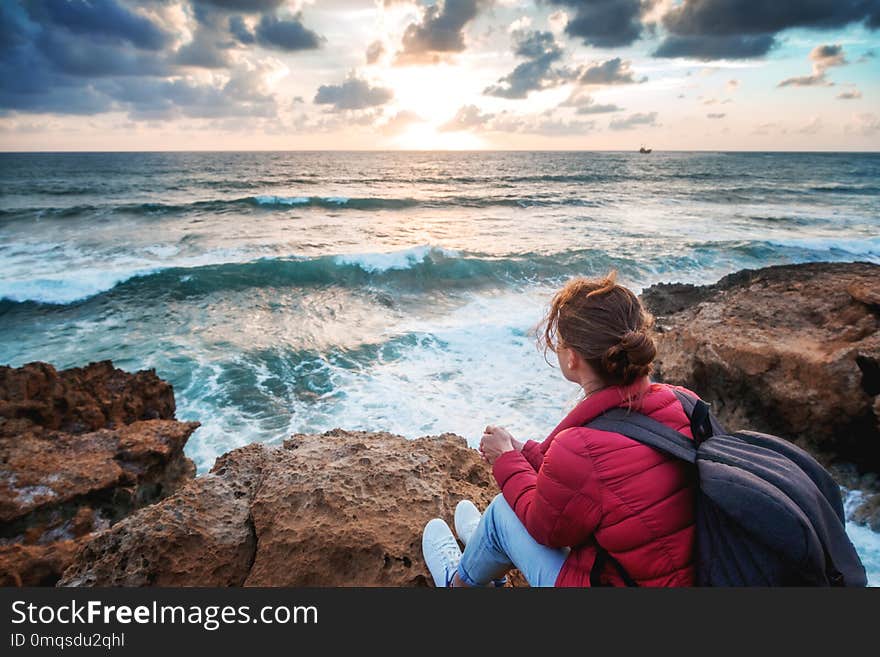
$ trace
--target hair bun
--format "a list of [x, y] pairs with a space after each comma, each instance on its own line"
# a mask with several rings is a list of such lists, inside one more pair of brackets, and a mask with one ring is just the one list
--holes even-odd
[[626, 386], [638, 379], [651, 373], [653, 361], [656, 355], [656, 347], [652, 338], [647, 331], [641, 329], [637, 331], [629, 330], [620, 338], [618, 343], [610, 347], [605, 353], [602, 359], [603, 366], [608, 373], [620, 378]]
[[625, 333], [619, 344], [621, 349], [626, 352], [630, 364], [637, 365], [645, 365], [651, 363], [654, 359], [656, 355], [656, 348], [653, 340], [649, 334], [643, 330], [635, 331], [630, 330]]

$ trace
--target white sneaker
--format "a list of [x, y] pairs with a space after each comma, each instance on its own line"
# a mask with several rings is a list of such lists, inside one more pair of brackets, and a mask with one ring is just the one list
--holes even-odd
[[465, 499], [459, 502], [455, 508], [454, 519], [455, 532], [462, 544], [466, 546], [475, 532], [481, 518], [481, 514], [479, 510], [472, 501]]
[[427, 566], [433, 578], [436, 587], [449, 587], [456, 570], [462, 553], [456, 540], [446, 522], [439, 518], [434, 518], [428, 522], [424, 529], [422, 539], [423, 555]]

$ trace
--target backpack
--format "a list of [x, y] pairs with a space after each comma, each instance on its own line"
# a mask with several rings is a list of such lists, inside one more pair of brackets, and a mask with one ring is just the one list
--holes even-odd
[[[845, 517], [840, 489], [826, 470], [805, 451], [779, 437], [750, 431], [726, 432], [709, 410], [709, 404], [679, 389], [674, 390], [690, 420], [694, 440], [647, 416], [621, 408], [611, 409], [585, 425], [591, 428], [618, 433], [694, 465], [699, 486], [696, 495], [696, 584], [700, 586], [866, 586], [866, 572], [845, 530]], [[612, 564], [628, 586], [636, 585], [620, 563], [603, 548], [599, 547], [590, 582], [600, 586], [600, 575], [606, 563]]]

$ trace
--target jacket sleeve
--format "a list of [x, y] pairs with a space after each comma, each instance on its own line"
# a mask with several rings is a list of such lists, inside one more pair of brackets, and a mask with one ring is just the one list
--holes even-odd
[[545, 449], [542, 449], [542, 444], [532, 440], [527, 440], [524, 444], [521, 452], [522, 454], [536, 472], [540, 469], [543, 460]]
[[577, 546], [591, 537], [601, 518], [601, 508], [599, 492], [594, 476], [592, 460], [579, 432], [585, 429], [577, 427], [559, 432], [549, 447], [537, 472], [524, 454], [514, 450], [502, 454], [493, 464], [493, 473], [506, 500], [536, 542], [552, 547]]

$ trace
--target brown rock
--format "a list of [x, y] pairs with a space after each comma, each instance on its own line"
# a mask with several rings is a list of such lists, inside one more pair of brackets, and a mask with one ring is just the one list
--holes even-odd
[[411, 440], [385, 433], [347, 432], [339, 429], [320, 435], [295, 435], [280, 448], [256, 444], [232, 451], [218, 459], [211, 473], [194, 481], [164, 501], [137, 512], [96, 537], [80, 552], [60, 583], [64, 585], [121, 585], [378, 586], [426, 586], [430, 580], [421, 555], [421, 530], [429, 519], [438, 515], [451, 523], [456, 502], [468, 497], [484, 508], [498, 492], [489, 468], [461, 437], [448, 434]]
[[866, 525], [876, 532], [880, 532], [880, 493], [874, 493], [865, 496], [863, 500], [853, 511], [852, 520], [860, 524]]
[[665, 381], [688, 386], [712, 403], [715, 412], [729, 429], [750, 428], [783, 435], [830, 459], [840, 458], [855, 462], [861, 471], [880, 469], [880, 320], [875, 300], [880, 297], [880, 266], [866, 263], [815, 263], [741, 271], [706, 287], [656, 285], [644, 291], [642, 298], [658, 319], [658, 375]]
[[0, 581], [27, 585], [55, 583], [84, 537], [117, 521], [134, 509], [159, 499], [194, 477], [194, 465], [183, 453], [184, 444], [199, 424], [174, 421], [173, 389], [149, 370], [130, 375], [105, 362], [60, 372], [45, 363], [32, 363], [19, 368], [0, 367]]
[[172, 386], [157, 377], [153, 370], [143, 371], [133, 374], [114, 368], [111, 361], [102, 361], [83, 368], [73, 368], [59, 372], [49, 364], [38, 362], [26, 364], [18, 369], [0, 365], [0, 417], [9, 419], [24, 418], [39, 426], [74, 433], [126, 424], [141, 420], [174, 418], [175, 406]]

